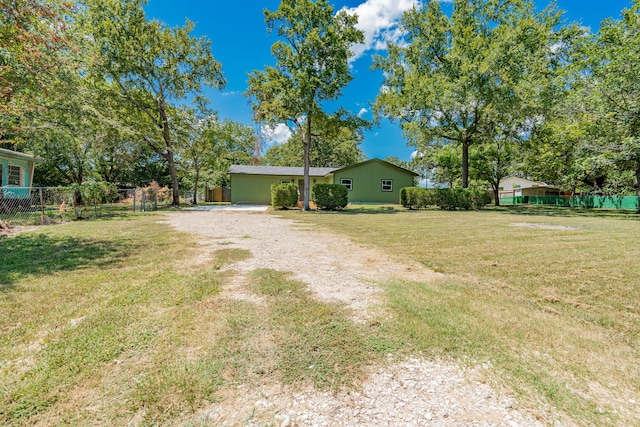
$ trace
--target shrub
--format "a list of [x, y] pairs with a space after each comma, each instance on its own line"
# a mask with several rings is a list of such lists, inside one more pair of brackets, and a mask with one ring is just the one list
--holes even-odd
[[279, 184], [277, 183], [271, 185], [271, 203], [274, 209], [285, 209], [297, 206], [298, 200], [298, 189], [296, 185], [292, 183], [283, 183]]
[[471, 201], [464, 189], [460, 188], [441, 188], [437, 190], [437, 204], [441, 209], [446, 210], [466, 209], [467, 210], [471, 208]]
[[319, 209], [334, 210], [339, 210], [347, 206], [348, 202], [348, 190], [344, 185], [338, 184], [316, 184], [312, 190], [313, 201], [314, 201]]
[[443, 189], [438, 189], [437, 196], [437, 203], [440, 208], [446, 210], [450, 210], [463, 209], [467, 210], [472, 209], [480, 209], [490, 202], [491, 198], [487, 190], [466, 188], [445, 188]]
[[482, 209], [485, 206], [491, 203], [491, 197], [490, 193], [486, 190], [481, 189], [475, 188], [471, 190], [472, 208], [478, 210]]
[[409, 209], [420, 209], [436, 205], [437, 199], [435, 189], [429, 189], [418, 187], [405, 187], [400, 190], [400, 204]]

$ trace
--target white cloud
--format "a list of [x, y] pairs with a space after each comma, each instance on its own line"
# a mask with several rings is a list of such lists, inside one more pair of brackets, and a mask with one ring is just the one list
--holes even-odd
[[364, 107], [360, 109], [357, 115], [357, 116], [361, 118], [362, 117], [367, 113], [368, 113], [368, 110]]
[[292, 133], [288, 126], [284, 123], [280, 123], [273, 127], [267, 125], [261, 126], [261, 133], [264, 139], [267, 141], [267, 145], [280, 144], [284, 143], [291, 137]]
[[368, 0], [354, 8], [343, 8], [346, 12], [358, 15], [358, 22], [357, 27], [364, 32], [365, 43], [353, 46], [351, 62], [361, 56], [367, 51], [371, 49], [382, 50], [386, 49], [388, 42], [398, 42], [403, 34], [398, 27], [398, 23], [404, 12], [409, 10], [414, 7], [420, 7], [421, 0]]

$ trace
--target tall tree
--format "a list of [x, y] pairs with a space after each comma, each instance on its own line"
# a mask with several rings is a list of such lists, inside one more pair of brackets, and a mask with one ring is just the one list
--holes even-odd
[[174, 155], [179, 148], [174, 138], [173, 119], [176, 113], [175, 104], [192, 99], [201, 107], [206, 100], [202, 94], [203, 85], [219, 88], [225, 84], [220, 65], [211, 54], [211, 42], [205, 37], [196, 38], [190, 35], [195, 25], [188, 20], [182, 27], [169, 28], [159, 21], [147, 19], [143, 9], [147, 0], [85, 0], [82, 19], [86, 26], [86, 30], [94, 41], [95, 55], [103, 60], [92, 71], [108, 82], [113, 82], [123, 103], [128, 107], [129, 113], [119, 118], [139, 142], [143, 141], [167, 162], [171, 179], [174, 205], [179, 205], [179, 185]]
[[536, 15], [534, 3], [529, 0], [454, 0], [452, 14], [448, 17], [443, 11], [439, 1], [430, 0], [420, 9], [413, 9], [404, 15], [402, 25], [407, 34], [407, 45], [390, 45], [387, 58], [376, 58], [374, 67], [385, 72], [384, 85], [376, 100], [376, 111], [381, 115], [400, 120], [408, 139], [424, 153], [430, 144], [452, 143], [461, 147], [462, 187], [469, 185], [469, 150], [472, 145], [496, 140], [496, 134], [522, 125], [539, 113], [538, 106], [545, 105], [543, 96], [548, 93], [549, 75], [561, 50], [564, 33], [555, 31], [561, 15], [552, 8]]
[[216, 113], [210, 112], [204, 116], [198, 114], [192, 109], [183, 107], [179, 134], [178, 138], [182, 139], [179, 163], [184, 166], [183, 176], [188, 178], [193, 186], [193, 204], [197, 204], [197, 191], [204, 174], [206, 179], [212, 175], [216, 176], [220, 172], [225, 174], [231, 164], [252, 164], [256, 141], [252, 128], [237, 122], [227, 119], [221, 121]]
[[599, 134], [599, 158], [613, 161], [619, 168], [633, 171], [640, 212], [640, 38], [640, 0], [634, 0], [631, 7], [622, 11], [621, 19], [604, 21], [596, 38], [590, 47], [589, 56], [590, 61], [589, 72], [592, 93], [591, 104], [596, 119], [608, 132]]
[[247, 95], [254, 99], [253, 107], [256, 120], [270, 124], [284, 122], [294, 129], [300, 129], [304, 158], [304, 184], [303, 209], [309, 210], [309, 158], [314, 118], [323, 114], [322, 102], [336, 100], [341, 94], [341, 90], [352, 78], [348, 64], [351, 44], [363, 42], [364, 33], [356, 28], [357, 16], [341, 11], [334, 15], [333, 9], [326, 0], [283, 0], [275, 12], [265, 11], [265, 18], [269, 32], [275, 31], [281, 39], [272, 46], [272, 53], [277, 62], [275, 67], [268, 67], [263, 71], [255, 71], [250, 74]]

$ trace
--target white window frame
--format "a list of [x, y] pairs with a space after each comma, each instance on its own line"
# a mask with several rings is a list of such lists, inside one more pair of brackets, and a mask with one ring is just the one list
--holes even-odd
[[[15, 165], [7, 165], [7, 186], [14, 186], [18, 187], [22, 186], [22, 182], [23, 176], [22, 167]], [[15, 169], [17, 169], [18, 175], [18, 183], [16, 184], [11, 182], [12, 176], [12, 167], [13, 169], [13, 174], [15, 177]]]
[[282, 184], [290, 183], [294, 183], [294, 180], [292, 179], [281, 179], [280, 182]]
[[392, 192], [393, 190], [393, 180], [391, 179], [382, 179], [381, 182], [381, 191], [386, 192]]
[[340, 184], [345, 186], [349, 191], [352, 191], [353, 187], [353, 179], [351, 178], [341, 178], [340, 183]]

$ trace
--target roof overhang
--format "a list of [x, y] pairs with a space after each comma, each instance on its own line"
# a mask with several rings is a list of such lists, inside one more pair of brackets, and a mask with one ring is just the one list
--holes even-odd
[[36, 163], [42, 162], [46, 161], [46, 159], [36, 156], [15, 151], [7, 149], [0, 148], [0, 156], [7, 157], [12, 159], [25, 161], [30, 161]]

